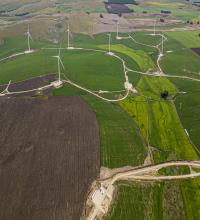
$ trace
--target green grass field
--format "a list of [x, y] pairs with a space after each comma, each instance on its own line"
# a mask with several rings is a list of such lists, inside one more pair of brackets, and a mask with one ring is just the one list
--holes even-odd
[[183, 91], [187, 93], [185, 94], [181, 94], [177, 97], [175, 102], [178, 113], [181, 120], [184, 128], [186, 128], [190, 136], [190, 138], [197, 148], [200, 150], [200, 141], [198, 135], [199, 135], [200, 127], [200, 115], [199, 111], [200, 105], [200, 87], [199, 89], [200, 83], [198, 82], [189, 81], [178, 79], [173, 79], [172, 81], [177, 87], [180, 91]]
[[[138, 90], [145, 95], [127, 99], [121, 102], [120, 106], [126, 110], [132, 117], [134, 117], [143, 135], [153, 148], [153, 156], [156, 163], [172, 160], [180, 159], [193, 160], [198, 160], [199, 157], [189, 140], [185, 132], [184, 131], [178, 116], [174, 103], [171, 100], [165, 101], [160, 98], [160, 92], [167, 89], [173, 97], [177, 90], [169, 80], [162, 78], [142, 77], [137, 85]], [[180, 203], [182, 200], [188, 219], [196, 219], [197, 213], [192, 213], [195, 211], [196, 207], [200, 201], [200, 197], [198, 194], [197, 188], [200, 183], [200, 179], [193, 181], [184, 182], [176, 189], [177, 193], [182, 194], [179, 197]], [[164, 192], [162, 188], [155, 190], [153, 198], [153, 210], [152, 219], [163, 219], [166, 214], [159, 201], [167, 200], [166, 199], [167, 194], [163, 194]], [[191, 201], [189, 205], [187, 204], [191, 196], [192, 192], [196, 199]], [[171, 211], [168, 215], [172, 212], [176, 212], [177, 207], [171, 207]], [[145, 102], [147, 98], [149, 101]], [[171, 205], [167, 203], [166, 205]]]
[[[122, 63], [116, 59], [109, 56], [107, 56], [103, 53], [90, 52], [80, 51], [72, 51], [62, 50], [61, 54], [64, 65], [66, 70], [62, 70], [67, 78], [87, 88], [97, 90], [101, 89], [106, 90], [118, 90], [123, 89], [124, 75], [122, 65]], [[10, 60], [5, 61], [0, 63], [0, 83], [6, 83], [12, 79], [12, 82], [34, 77], [35, 76], [48, 74], [57, 72], [57, 63], [56, 59], [51, 56], [57, 55], [58, 51], [56, 50], [42, 50], [29, 55], [23, 55]], [[102, 63], [104, 64], [102, 69]]]
[[[198, 134], [200, 130], [199, 123], [200, 116], [198, 112], [200, 107], [199, 96], [199, 84], [191, 81], [171, 80], [161, 77], [148, 77], [130, 72], [128, 75], [130, 80], [139, 92], [139, 96], [130, 96], [119, 104], [115, 104], [102, 101], [81, 90], [68, 85], [53, 91], [54, 96], [70, 96], [79, 95], [88, 103], [96, 114], [100, 131], [101, 155], [101, 165], [110, 168], [115, 168], [129, 165], [134, 166], [142, 165], [147, 155], [147, 141], [152, 146], [155, 163], [180, 159], [195, 160], [200, 158], [185, 133], [184, 128], [188, 129], [191, 139], [195, 145], [199, 146]], [[110, 219], [135, 219], [131, 217], [136, 215], [136, 219], [170, 219], [174, 216], [182, 220], [184, 215], [189, 219], [198, 219], [200, 214], [197, 210], [200, 202], [199, 188], [200, 179], [177, 182], [174, 187], [166, 183], [152, 186], [134, 185], [119, 183], [119, 190], [114, 207], [110, 214]], [[64, 72], [67, 78], [91, 90], [123, 90], [124, 75], [122, 65], [120, 61], [101, 52], [81, 51], [74, 51], [61, 50], [61, 56], [65, 66]], [[10, 80], [19, 81], [41, 75], [57, 72], [57, 66], [56, 59], [51, 56], [57, 55], [58, 50], [39, 50], [34, 53], [26, 56], [22, 56], [9, 60], [0, 63], [0, 83], [6, 83]], [[169, 38], [165, 45], [165, 52], [172, 49], [174, 53], [167, 53], [162, 62], [163, 69], [169, 74], [199, 76], [193, 71], [199, 71], [199, 57], [186, 47], [186, 43], [190, 37], [190, 33], [179, 40], [181, 36], [168, 33]], [[131, 40], [116, 41], [112, 33], [112, 50], [126, 61], [129, 68], [145, 71], [150, 68], [155, 68], [157, 51], [150, 47], [138, 45]], [[75, 35], [73, 41], [74, 46], [90, 48], [97, 48], [101, 47], [107, 49], [108, 35], [100, 34], [93, 37], [82, 35]], [[11, 39], [6, 40], [4, 44], [0, 46], [0, 54], [1, 58], [26, 49], [26, 43], [23, 38], [19, 38], [15, 49], [15, 42]], [[138, 41], [155, 45], [160, 41], [159, 37], [154, 38], [143, 33], [136, 33], [134, 36]], [[38, 49], [49, 45], [55, 47], [47, 42], [39, 42], [35, 41], [32, 48]], [[169, 92], [168, 100], [162, 100], [159, 94], [165, 90]], [[188, 92], [188, 94], [177, 96], [174, 105], [173, 98], [179, 90]], [[194, 32], [190, 46], [198, 45]], [[115, 97], [116, 95], [107, 94], [106, 97]], [[183, 71], [185, 69], [193, 72]]]
[[151, 185], [139, 184], [130, 184], [132, 185], [120, 183], [118, 185], [118, 190], [115, 202], [114, 203], [113, 208], [110, 214], [108, 219], [113, 220], [122, 220], [120, 219], [127, 220], [134, 219], [141, 220], [148, 219], [152, 212], [152, 194], [153, 194]]
[[[173, 75], [187, 76], [195, 78], [199, 78], [199, 73], [200, 67], [199, 56], [190, 49], [191, 48], [200, 47], [200, 37], [198, 37], [197, 31], [192, 32], [188, 32], [184, 31], [186, 32], [167, 32], [166, 37], [167, 35], [168, 39], [164, 44], [165, 58], [161, 61], [161, 65], [163, 69], [164, 73], [168, 74]], [[167, 51], [172, 51], [168, 54]]]
[[[137, 64], [142, 71], [146, 71], [150, 69], [155, 69], [155, 65], [151, 58], [145, 52], [141, 50], [134, 50], [129, 48], [129, 47], [122, 45], [116, 45], [118, 44], [111, 46], [111, 49], [112, 51], [127, 55], [128, 56], [137, 63]], [[106, 45], [101, 45], [100, 48], [106, 49], [109, 47]]]
[[176, 94], [176, 88], [166, 79], [162, 78], [142, 77], [137, 85], [137, 89], [145, 96], [141, 96], [134, 98], [130, 97], [130, 98], [123, 101], [120, 104], [133, 118], [134, 116], [140, 129], [144, 137], [149, 140], [151, 146], [155, 148], [154, 154], [154, 158], [156, 162], [158, 162], [175, 159], [197, 159], [198, 157], [195, 151], [189, 141], [183, 129], [179, 119], [174, 105], [172, 101], [165, 101], [160, 98], [160, 93], [165, 90], [168, 90], [171, 95]]

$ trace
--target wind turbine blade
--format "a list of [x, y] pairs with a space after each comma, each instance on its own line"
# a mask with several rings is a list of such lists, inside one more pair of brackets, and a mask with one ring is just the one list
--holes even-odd
[[30, 31], [28, 34], [30, 39], [33, 41], [32, 34], [31, 36]]
[[64, 64], [63, 63], [60, 57], [59, 56], [59, 61], [61, 64], [64, 70], [65, 70]]

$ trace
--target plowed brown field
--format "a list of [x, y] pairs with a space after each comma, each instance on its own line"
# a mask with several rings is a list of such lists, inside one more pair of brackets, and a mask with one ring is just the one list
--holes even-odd
[[0, 117], [0, 219], [5, 220], [75, 220], [80, 218], [87, 192], [93, 180], [97, 178], [100, 168], [99, 135], [98, 127], [95, 114], [92, 111], [82, 99], [78, 97], [51, 97], [47, 100], [28, 98], [0, 98], [0, 108], [1, 112]]

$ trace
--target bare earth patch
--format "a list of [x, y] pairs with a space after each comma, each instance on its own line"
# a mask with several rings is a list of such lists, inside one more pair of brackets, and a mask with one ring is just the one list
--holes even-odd
[[200, 48], [192, 48], [193, 51], [200, 56]]

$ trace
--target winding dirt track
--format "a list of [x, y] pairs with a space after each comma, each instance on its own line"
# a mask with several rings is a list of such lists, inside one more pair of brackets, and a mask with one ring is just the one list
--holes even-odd
[[[116, 173], [108, 178], [97, 181], [93, 183], [92, 188], [88, 197], [82, 219], [90, 220], [94, 220], [99, 218], [101, 219], [108, 211], [112, 202], [113, 198], [114, 190], [116, 187], [115, 183], [120, 180], [137, 181], [155, 181], [176, 180], [194, 178], [200, 177], [200, 172], [193, 172], [188, 174], [178, 175], [171, 176], [159, 175], [158, 171], [164, 168], [173, 167], [178, 167], [187, 166], [190, 168], [196, 168], [200, 169], [200, 161], [173, 161], [160, 164], [141, 167], [133, 168], [126, 171]], [[90, 207], [89, 212], [87, 209], [88, 205]]]

